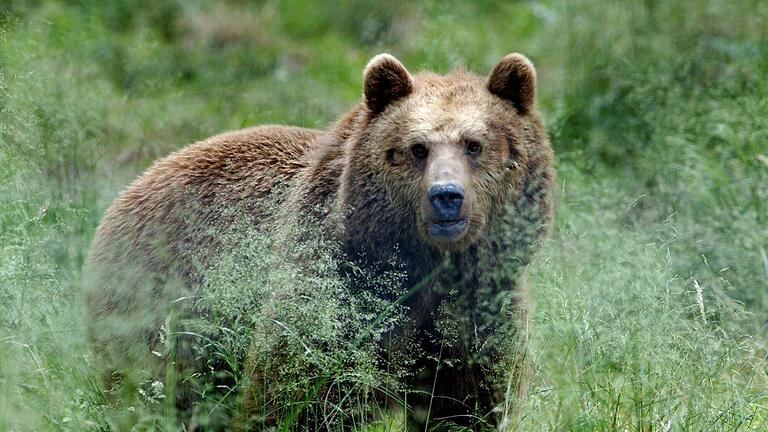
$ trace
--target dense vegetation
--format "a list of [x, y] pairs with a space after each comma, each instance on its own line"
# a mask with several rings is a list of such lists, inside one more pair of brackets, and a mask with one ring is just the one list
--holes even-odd
[[[465, 68], [485, 74], [506, 52], [521, 51], [533, 59], [539, 72], [539, 101], [558, 157], [558, 212], [554, 232], [529, 274], [533, 304], [529, 351], [534, 367], [532, 383], [509, 427], [520, 430], [763, 430], [768, 427], [768, 365], [765, 348], [768, 325], [768, 81], [768, 2], [747, 0], [736, 5], [714, 0], [618, 2], [614, 1], [412, 2], [343, 1], [338, 3], [290, 1], [2, 0], [0, 10], [0, 430], [82, 430], [126, 426], [105, 398], [85, 342], [80, 286], [81, 269], [94, 228], [112, 198], [154, 159], [186, 144], [224, 130], [269, 122], [323, 128], [359, 98], [362, 67], [370, 57], [383, 50], [397, 55], [411, 70]], [[162, 394], [147, 394], [133, 409], [148, 428], [174, 429], [174, 420], [151, 415]], [[224, 287], [235, 279], [237, 267], [223, 269]], [[276, 271], [271, 284], [291, 276]]]

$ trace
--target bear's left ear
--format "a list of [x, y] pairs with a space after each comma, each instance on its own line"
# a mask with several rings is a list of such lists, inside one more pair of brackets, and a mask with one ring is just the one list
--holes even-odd
[[510, 101], [514, 104], [520, 113], [524, 114], [533, 108], [535, 101], [536, 74], [535, 69], [531, 61], [523, 55], [518, 53], [507, 54], [494, 68], [487, 79], [486, 85], [489, 91], [494, 94]]
[[411, 76], [405, 67], [394, 57], [386, 53], [375, 56], [364, 69], [364, 96], [366, 106], [375, 114], [382, 112], [387, 106], [394, 101], [410, 94], [413, 89], [413, 81]]

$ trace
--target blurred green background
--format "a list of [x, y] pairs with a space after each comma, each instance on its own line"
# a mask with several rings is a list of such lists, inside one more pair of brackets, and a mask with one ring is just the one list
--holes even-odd
[[[118, 192], [155, 159], [194, 141], [225, 130], [270, 122], [323, 128], [361, 98], [361, 68], [377, 52], [393, 53], [412, 71], [463, 68], [484, 74], [506, 53], [518, 50], [533, 59], [539, 73], [539, 103], [558, 159], [558, 214], [553, 235], [531, 270], [533, 384], [511, 428], [521, 430], [765, 430], [768, 426], [766, 342], [768, 311], [768, 1], [618, 1], [346, 1], [65, 0], [0, 0], [0, 430], [78, 430], [114, 428], [84, 341], [79, 277], [90, 238], [103, 212]], [[697, 303], [694, 280], [701, 287], [702, 301]]]

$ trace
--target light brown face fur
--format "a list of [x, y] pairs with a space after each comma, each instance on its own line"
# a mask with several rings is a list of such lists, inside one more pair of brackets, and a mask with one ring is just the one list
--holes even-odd
[[[491, 92], [489, 86], [494, 80], [493, 74], [487, 80], [467, 72], [459, 71], [446, 76], [424, 73], [412, 77], [403, 70], [389, 76], [405, 77], [406, 83], [400, 85], [411, 90], [384, 107], [369, 125], [366, 146], [367, 160], [378, 161], [370, 171], [378, 176], [393, 203], [411, 214], [419, 234], [426, 242], [444, 250], [461, 250], [474, 242], [481, 235], [500, 204], [507, 202], [523, 174], [526, 150], [518, 144], [518, 131], [524, 128], [532, 99], [525, 101], [525, 108]], [[458, 217], [450, 216], [450, 233], [444, 234], [440, 211], [432, 202], [430, 192], [441, 185], [453, 185], [463, 192]], [[368, 80], [374, 66], [369, 65], [365, 72]], [[402, 67], [399, 62], [391, 67]], [[525, 67], [531, 64], [525, 60]]]

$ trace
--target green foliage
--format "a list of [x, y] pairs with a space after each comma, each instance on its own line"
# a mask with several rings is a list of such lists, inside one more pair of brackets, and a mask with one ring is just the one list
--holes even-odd
[[[385, 407], [374, 402], [374, 392], [395, 394], [399, 389], [397, 383], [408, 371], [392, 364], [385, 370], [380, 367], [384, 362], [378, 349], [381, 342], [402, 319], [404, 309], [397, 302], [408, 293], [403, 292], [403, 274], [395, 270], [377, 276], [341, 261], [338, 246], [318, 236], [319, 227], [314, 224], [298, 227], [265, 226], [257, 230], [239, 223], [227, 236], [226, 244], [233, 246], [220, 256], [207, 272], [201, 304], [211, 315], [215, 330], [220, 332], [214, 352], [225, 358], [237, 389], [245, 388], [253, 411], [250, 415], [251, 428], [263, 422], [289, 431], [297, 421], [312, 429], [337, 429], [341, 424], [359, 422], [371, 413], [383, 411]], [[304, 241], [287, 241], [292, 238], [304, 238]], [[350, 290], [349, 286], [357, 286], [359, 291]]]
[[[531, 387], [508, 425], [519, 430], [762, 430], [767, 425], [765, 327], [768, 317], [768, 87], [768, 3], [750, 0], [734, 5], [713, 0], [618, 2], [605, 1], [433, 2], [426, 3], [347, 1], [332, 5], [318, 2], [178, 1], [8, 1], [0, 6], [0, 430], [77, 430], [126, 428], [135, 420], [145, 429], [174, 429], [174, 421], [155, 409], [163, 390], [149, 384], [135, 404], [119, 414], [105, 397], [84, 338], [79, 273], [97, 220], [116, 193], [158, 156], [223, 130], [267, 122], [322, 128], [360, 97], [360, 69], [378, 51], [394, 52], [411, 70], [465, 67], [483, 73], [510, 50], [531, 56], [539, 72], [539, 99], [558, 158], [560, 192], [555, 234], [535, 260], [528, 279], [534, 304], [529, 351], [535, 365]], [[375, 319], [390, 312], [385, 302], [345, 295], [335, 259], [318, 259], [311, 275], [290, 264], [300, 251], [285, 251], [290, 259], [277, 258], [268, 239], [243, 242], [239, 255], [221, 259], [210, 278], [208, 305], [222, 319], [214, 330], [229, 334], [214, 350], [232, 363], [235, 384], [251, 379], [240, 362], [259, 330], [279, 336], [261, 340], [264, 354], [279, 341], [302, 368], [276, 370], [283, 397], [292, 397], [289, 389], [309, 389], [319, 382], [343, 382], [366, 393], [388, 379], [373, 369], [372, 344], [392, 322]], [[339, 336], [373, 324], [380, 330], [360, 345], [338, 344]], [[313, 296], [282, 309], [284, 295], [337, 292], [338, 296]], [[286, 411], [277, 424], [288, 430], [294, 418]], [[242, 286], [250, 287], [247, 299], [235, 295]], [[300, 369], [331, 373], [300, 376]], [[320, 399], [308, 396], [302, 401], [312, 405]], [[394, 280], [370, 282], [386, 287]], [[274, 310], [274, 315], [244, 312]], [[352, 353], [349, 363], [336, 361]]]
[[[622, 224], [637, 203], [626, 195], [601, 195], [614, 188], [610, 181], [589, 179], [584, 173], [566, 173], [573, 182], [562, 194], [558, 227], [561, 237], [548, 243], [540, 260], [533, 264], [530, 276], [536, 308], [531, 325], [535, 334], [530, 349], [537, 369], [529, 398], [523, 405], [518, 427], [522, 430], [546, 428], [553, 430], [730, 430], [734, 429], [761, 430], [765, 418], [764, 403], [766, 396], [765, 351], [759, 335], [749, 334], [744, 325], [747, 318], [744, 308], [716, 285], [697, 281], [699, 277], [686, 277], [676, 273], [674, 223], [669, 221], [651, 230], [629, 230]], [[602, 209], [597, 220], [589, 209], [593, 206]], [[696, 284], [704, 291], [697, 300]], [[585, 196], [592, 202], [585, 206]]]

